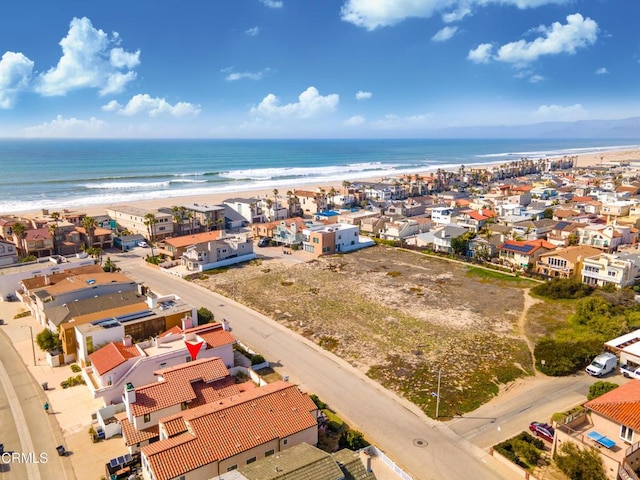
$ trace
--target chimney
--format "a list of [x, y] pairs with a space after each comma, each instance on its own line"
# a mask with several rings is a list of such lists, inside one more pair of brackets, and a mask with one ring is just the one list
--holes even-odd
[[51, 284], [50, 277], [48, 274], [45, 274], [44, 277], [44, 281], [47, 286]]
[[225, 318], [223, 318], [222, 323], [223, 330], [228, 332], [231, 331], [230, 328], [229, 321]]
[[181, 319], [181, 326], [182, 330], [187, 330], [185, 329], [193, 328], [193, 318], [189, 316], [185, 316], [185, 317]]
[[128, 406], [136, 402], [136, 394], [135, 389], [133, 383], [130, 382], [125, 384], [124, 391], [124, 398], [125, 402]]
[[372, 472], [372, 470], [371, 466], [372, 460], [371, 456], [367, 456], [366, 467], [366, 472], [368, 473]]
[[129, 335], [125, 335], [123, 338], [123, 344], [125, 347], [129, 347], [132, 346], [132, 337]]

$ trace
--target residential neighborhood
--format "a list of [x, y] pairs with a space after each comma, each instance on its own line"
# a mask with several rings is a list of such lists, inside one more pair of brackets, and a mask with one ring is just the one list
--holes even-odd
[[[66, 378], [67, 387], [82, 390], [90, 409], [79, 422], [91, 429], [87, 443], [110, 445], [120, 454], [100, 459], [105, 478], [184, 479], [228, 479], [287, 478], [287, 472], [302, 472], [298, 478], [431, 478], [398, 465], [387, 471], [390, 460], [383, 451], [365, 441], [369, 433], [358, 425], [342, 428], [315, 392], [304, 389], [305, 378], [292, 382], [277, 358], [265, 358], [234, 335], [234, 321], [225, 317], [242, 286], [233, 273], [247, 265], [262, 265], [262, 272], [270, 272], [269, 261], [312, 265], [329, 258], [329, 268], [339, 271], [339, 259], [368, 249], [385, 248], [477, 267], [517, 279], [531, 279], [533, 285], [564, 281], [627, 298], [624, 308], [631, 308], [640, 278], [640, 195], [640, 165], [620, 164], [577, 169], [569, 158], [564, 161], [514, 164], [510, 169], [475, 170], [381, 179], [375, 182], [345, 182], [340, 188], [328, 186], [313, 190], [293, 190], [264, 197], [232, 197], [217, 205], [198, 203], [171, 204], [155, 209], [125, 205], [109, 206], [98, 219], [77, 210], [0, 217], [0, 289], [4, 305], [21, 309], [17, 319], [30, 319], [12, 334], [22, 334], [25, 325], [40, 338], [30, 342], [39, 377], [71, 368], [78, 376]], [[640, 405], [639, 379], [615, 370], [625, 380], [619, 387], [583, 403], [581, 409], [553, 422], [554, 434], [544, 449], [552, 456], [569, 442], [600, 455], [606, 479], [640, 479], [635, 405]], [[226, 278], [231, 271], [234, 293], [199, 306], [174, 286], [205, 278]], [[640, 368], [640, 356], [634, 349], [638, 336], [631, 319], [620, 337], [599, 343], [597, 348], [615, 353], [619, 365], [630, 371]], [[493, 446], [490, 450], [494, 472], [501, 472], [507, 462]], [[325, 333], [316, 349], [330, 351], [336, 339]], [[165, 280], [150, 286], [140, 279], [146, 270]], [[337, 428], [334, 444], [326, 446], [327, 429]], [[285, 318], [287, 327], [305, 327], [302, 320]], [[418, 262], [406, 261], [406, 267], [419, 274]], [[440, 379], [431, 397], [440, 402]], [[36, 359], [35, 345], [49, 344]], [[43, 395], [52, 395], [47, 381], [42, 381]], [[434, 421], [447, 427], [445, 419], [438, 416], [438, 404]], [[257, 315], [254, 309], [244, 305], [244, 315]], [[282, 474], [261, 477], [263, 470]], [[293, 285], [293, 281], [283, 278], [280, 285]], [[356, 431], [356, 442], [345, 434]], [[512, 478], [504, 471], [495, 478]], [[403, 273], [389, 270], [387, 277]], [[423, 284], [407, 289], [418, 292]]]

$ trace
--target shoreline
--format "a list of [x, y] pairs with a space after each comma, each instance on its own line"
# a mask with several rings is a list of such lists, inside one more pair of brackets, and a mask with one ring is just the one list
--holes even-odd
[[[288, 190], [297, 190], [314, 191], [320, 188], [324, 188], [328, 191], [332, 186], [339, 192], [344, 191], [341, 182], [332, 182], [326, 183], [314, 181], [308, 183], [302, 182], [296, 185], [284, 185], [279, 187], [269, 188], [248, 189], [239, 185], [237, 190], [204, 194], [184, 195], [164, 197], [152, 199], [88, 205], [75, 207], [61, 207], [58, 211], [80, 212], [85, 213], [89, 216], [105, 215], [108, 207], [117, 207], [125, 205], [148, 209], [154, 209], [189, 203], [199, 203], [207, 205], [220, 205], [225, 199], [237, 197], [251, 197], [272, 198], [274, 188], [279, 189], [279, 196], [284, 196]], [[568, 156], [577, 158], [576, 168], [581, 168], [605, 165], [614, 162], [640, 161], [640, 148], [631, 148], [633, 149], [612, 150]], [[19, 216], [34, 217], [42, 214], [42, 209], [37, 210], [17, 211], [5, 214]], [[510, 162], [501, 161], [467, 165], [467, 168], [489, 168]], [[384, 178], [399, 178], [404, 174], [395, 174], [384, 177], [381, 176], [357, 179], [362, 182], [377, 182]], [[411, 175], [427, 176], [442, 167], [435, 165], [427, 170], [414, 171]], [[456, 171], [461, 164], [454, 167], [449, 166], [445, 171]], [[547, 157], [551, 159], [564, 157]], [[529, 158], [535, 162], [539, 159]], [[49, 208], [49, 212], [57, 211]], [[345, 176], [344, 180], [351, 180]]]

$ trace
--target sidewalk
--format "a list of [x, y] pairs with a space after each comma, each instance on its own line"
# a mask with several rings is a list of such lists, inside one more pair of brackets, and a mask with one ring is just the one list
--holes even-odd
[[[48, 390], [44, 392], [47, 396], [50, 409], [57, 422], [66, 449], [73, 454], [69, 456], [77, 479], [97, 480], [105, 475], [105, 464], [111, 459], [129, 452], [120, 436], [93, 444], [88, 433], [92, 422], [91, 415], [103, 406], [101, 400], [93, 399], [87, 387], [83, 385], [63, 389], [60, 385], [62, 381], [79, 374], [71, 371], [69, 365], [52, 368], [46, 362], [46, 356], [35, 343], [35, 336], [44, 329], [31, 316], [15, 319], [15, 315], [28, 310], [26, 306], [19, 302], [0, 302], [0, 318], [4, 319], [5, 325], [0, 326], [11, 341], [38, 384], [48, 383]], [[33, 331], [34, 344], [31, 340], [31, 332], [28, 326]], [[36, 365], [34, 367], [34, 352]]]

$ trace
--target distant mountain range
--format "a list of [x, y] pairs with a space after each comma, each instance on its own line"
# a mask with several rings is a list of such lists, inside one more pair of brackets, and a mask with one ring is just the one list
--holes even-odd
[[573, 138], [640, 139], [640, 116], [625, 119], [613, 120], [586, 120], [571, 122], [547, 122], [529, 125], [472, 127], [454, 127], [430, 130], [428, 135], [437, 138]]

